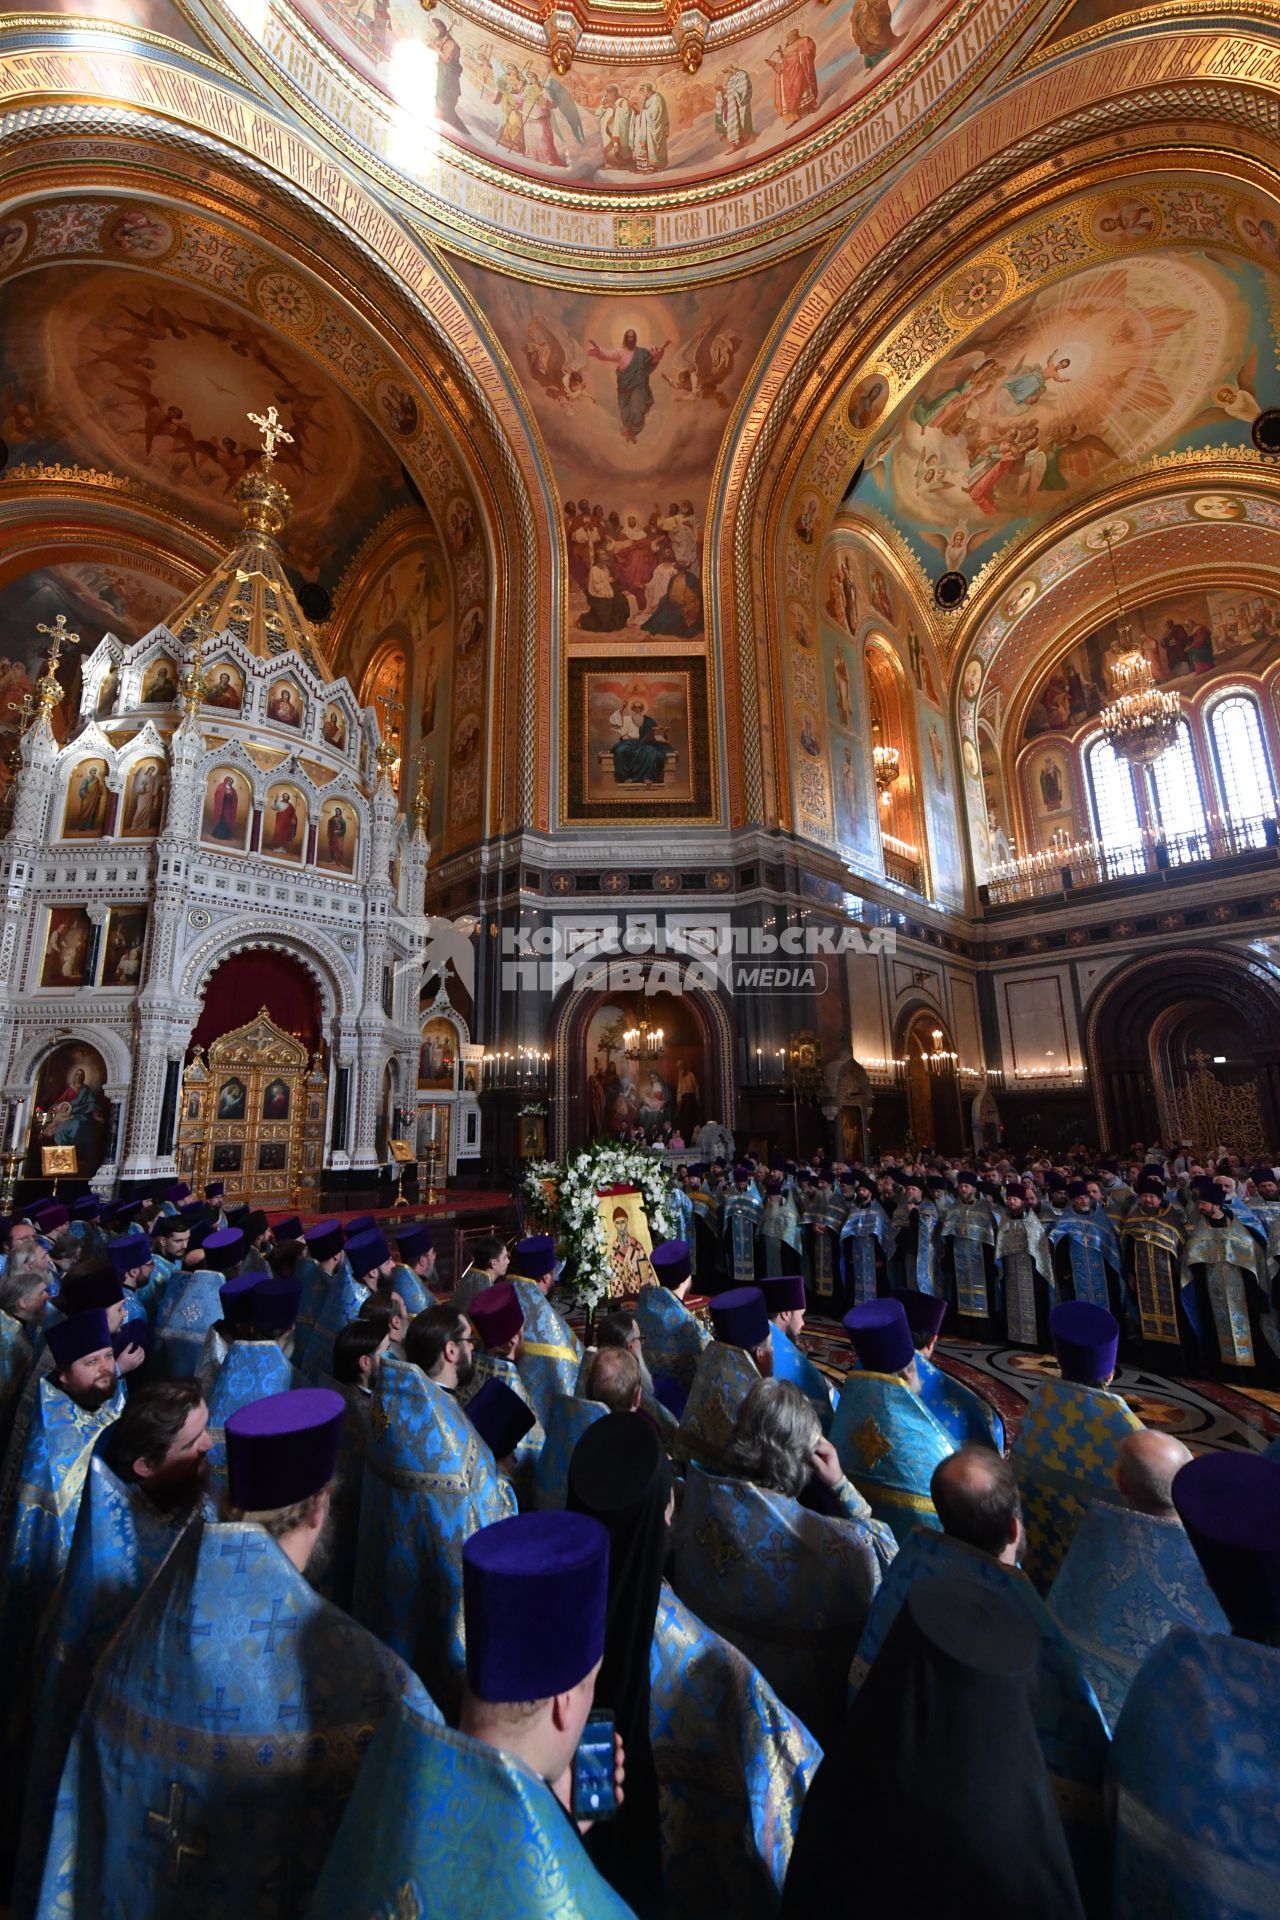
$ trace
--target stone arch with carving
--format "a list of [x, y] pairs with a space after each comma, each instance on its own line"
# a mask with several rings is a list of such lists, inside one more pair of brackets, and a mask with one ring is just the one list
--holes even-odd
[[[570, 1063], [586, 1034], [588, 1020], [593, 1009], [610, 998], [625, 997], [629, 991], [610, 984], [608, 961], [588, 971], [579, 983], [567, 985], [552, 1012], [555, 1134], [554, 1153], [560, 1157], [567, 1151], [570, 1128], [569, 1115], [572, 1090]], [[707, 1058], [715, 1067], [718, 1093], [725, 1112], [705, 1117], [718, 1120], [733, 1130], [736, 1101], [736, 1079], [734, 1071], [734, 1022], [719, 990], [693, 985], [683, 987], [680, 997], [688, 1000], [700, 1029]]]
[[356, 1016], [360, 1008], [357, 987], [348, 959], [324, 932], [309, 926], [302, 933], [283, 932], [276, 924], [250, 919], [238, 919], [215, 929], [185, 956], [178, 990], [184, 1000], [201, 1003], [210, 978], [223, 962], [244, 951], [263, 949], [275, 950], [297, 962], [314, 980], [320, 992], [323, 1026], [330, 1029], [337, 1021]]
[[1134, 961], [1106, 977], [1084, 1010], [1084, 1037], [1093, 1099], [1103, 1146], [1122, 1151], [1133, 1139], [1151, 1140], [1160, 1131], [1149, 1039], [1170, 1007], [1197, 998], [1230, 1011], [1255, 1038], [1259, 1100], [1268, 1139], [1280, 1134], [1280, 969], [1227, 947], [1196, 946], [1164, 949]]

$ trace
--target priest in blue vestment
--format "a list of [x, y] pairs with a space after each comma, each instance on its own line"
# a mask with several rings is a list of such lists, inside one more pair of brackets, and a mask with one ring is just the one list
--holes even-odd
[[1085, 1301], [1113, 1312], [1121, 1325], [1135, 1321], [1122, 1271], [1122, 1259], [1115, 1227], [1103, 1209], [1094, 1199], [1085, 1180], [1075, 1179], [1068, 1183], [1069, 1210], [1047, 1228], [1059, 1300]]
[[207, 1399], [211, 1444], [210, 1472], [220, 1492], [225, 1472], [226, 1449], [224, 1431], [231, 1415], [245, 1405], [303, 1384], [281, 1346], [292, 1327], [300, 1293], [299, 1283], [254, 1269], [241, 1272], [221, 1290], [225, 1318], [235, 1316], [236, 1334], [208, 1389]]
[[760, 1283], [770, 1321], [774, 1378], [792, 1380], [809, 1399], [820, 1421], [823, 1433], [829, 1432], [834, 1410], [833, 1386], [796, 1343], [806, 1320], [807, 1296], [798, 1253], [788, 1247], [783, 1258], [788, 1268], [781, 1273], [764, 1277]]
[[893, 1291], [908, 1288], [927, 1294], [937, 1293], [937, 1237], [940, 1223], [938, 1210], [932, 1196], [926, 1198], [926, 1184], [920, 1176], [909, 1174], [904, 1177], [900, 1199], [889, 1220], [888, 1277]]
[[431, 1230], [425, 1225], [416, 1225], [404, 1230], [396, 1236], [394, 1246], [396, 1261], [390, 1277], [393, 1290], [400, 1295], [410, 1316], [426, 1310], [435, 1302], [430, 1287], [435, 1271], [436, 1254]]
[[750, 1168], [740, 1163], [733, 1169], [733, 1184], [722, 1203], [722, 1229], [725, 1245], [725, 1262], [733, 1285], [753, 1285], [759, 1267], [763, 1264], [763, 1250], [756, 1247], [763, 1213], [762, 1202], [754, 1184]]
[[1141, 1430], [1141, 1423], [1118, 1394], [1107, 1391], [1115, 1369], [1120, 1329], [1115, 1317], [1105, 1309], [1085, 1301], [1061, 1301], [1050, 1315], [1050, 1330], [1062, 1378], [1041, 1380], [1010, 1451], [1019, 1482], [1028, 1538], [1023, 1565], [1042, 1596], [1048, 1594], [1086, 1507], [1094, 1500], [1120, 1501], [1114, 1478], [1119, 1446], [1127, 1434]]
[[1183, 1300], [1196, 1306], [1194, 1315], [1203, 1363], [1215, 1373], [1224, 1367], [1230, 1370], [1226, 1377], [1241, 1383], [1274, 1383], [1280, 1370], [1268, 1334], [1275, 1338], [1275, 1316], [1270, 1307], [1271, 1271], [1261, 1222], [1252, 1227], [1235, 1201], [1226, 1202], [1220, 1184], [1205, 1176], [1195, 1181], [1196, 1216], [1189, 1221], [1181, 1267]]
[[343, 1255], [345, 1266], [335, 1271], [319, 1299], [307, 1346], [306, 1372], [313, 1381], [331, 1378], [334, 1343], [342, 1328], [358, 1317], [363, 1307], [373, 1296], [374, 1288], [383, 1274], [389, 1275], [393, 1265], [389, 1243], [379, 1229], [371, 1226], [355, 1234], [348, 1227]]
[[675, 1453], [685, 1461], [696, 1460], [715, 1473], [724, 1470], [737, 1411], [754, 1382], [772, 1374], [773, 1354], [771, 1330], [763, 1294], [756, 1286], [729, 1289], [715, 1296], [709, 1305], [714, 1337], [701, 1355], [675, 1440]]
[[38, 1910], [39, 1920], [242, 1920], [259, 1913], [301, 1920], [370, 1737], [401, 1696], [428, 1718], [435, 1710], [418, 1682], [388, 1649], [314, 1592], [303, 1575], [324, 1528], [343, 1408], [339, 1394], [307, 1388], [255, 1402], [228, 1420], [228, 1518], [188, 1529], [103, 1657], [64, 1768]]
[[[895, 1558], [896, 1540], [848, 1481], [830, 1442], [824, 1440], [811, 1405], [792, 1383], [775, 1379], [756, 1382], [739, 1410], [729, 1451], [731, 1473], [721, 1476], [690, 1466], [674, 1537], [672, 1583], [683, 1602], [703, 1621], [738, 1647], [821, 1742], [844, 1712], [844, 1681], [883, 1569]], [[820, 1508], [812, 1498], [815, 1479], [823, 1497]]]
[[[91, 1308], [53, 1324], [46, 1335], [51, 1371], [32, 1378], [26, 1429], [12, 1438], [18, 1457], [6, 1464], [6, 1508], [0, 1533], [0, 1638], [7, 1676], [0, 1722], [0, 1752], [9, 1782], [23, 1779], [28, 1758], [35, 1654], [42, 1616], [66, 1566], [94, 1446], [125, 1408], [125, 1394], [104, 1309]], [[16, 1789], [0, 1798], [0, 1885], [6, 1884], [15, 1858], [20, 1797]]]
[[303, 1375], [314, 1375], [312, 1351], [317, 1319], [332, 1287], [345, 1275], [345, 1233], [340, 1222], [331, 1218], [313, 1223], [302, 1235], [305, 1252], [298, 1262], [296, 1274], [302, 1288], [294, 1334], [294, 1364]]
[[957, 1445], [986, 1444], [1004, 1450], [1004, 1425], [998, 1413], [982, 1397], [934, 1362], [934, 1353], [949, 1307], [947, 1299], [909, 1289], [895, 1291], [895, 1298], [901, 1302], [909, 1324], [916, 1353], [916, 1370], [921, 1400]]
[[1048, 1596], [1048, 1606], [1077, 1652], [1112, 1729], [1131, 1685], [1147, 1656], [1178, 1625], [1205, 1632], [1230, 1631], [1206, 1581], [1172, 1497], [1173, 1479], [1193, 1456], [1173, 1435], [1145, 1429], [1126, 1436], [1118, 1449], [1115, 1478], [1123, 1506], [1097, 1500], [1086, 1509]]
[[841, 1305], [847, 1307], [873, 1300], [887, 1289], [887, 1262], [891, 1241], [889, 1217], [877, 1197], [870, 1177], [860, 1173], [853, 1179], [853, 1201], [840, 1226], [839, 1265], [842, 1287], [839, 1296]]
[[525, 1314], [518, 1369], [533, 1408], [544, 1427], [556, 1395], [573, 1394], [581, 1358], [578, 1343], [571, 1329], [547, 1297], [556, 1278], [556, 1255], [554, 1239], [549, 1235], [535, 1235], [518, 1240], [513, 1250], [505, 1281], [513, 1287]]
[[771, 1276], [786, 1272], [803, 1272], [803, 1243], [799, 1216], [793, 1195], [780, 1173], [773, 1173], [765, 1178], [765, 1200], [760, 1232], [764, 1275]]
[[627, 1920], [631, 1910], [615, 1895], [588, 1858], [570, 1813], [574, 1754], [586, 1723], [604, 1650], [609, 1541], [602, 1526], [580, 1513], [526, 1514], [482, 1529], [464, 1549], [466, 1676], [459, 1730], [436, 1724], [405, 1699], [374, 1741], [310, 1907], [309, 1920], [354, 1920], [354, 1916], [446, 1916], [457, 1920]]
[[1055, 1791], [1079, 1880], [1092, 1896], [1101, 1896], [1106, 1879], [1102, 1793], [1109, 1744], [1106, 1721], [1076, 1652], [1017, 1563], [1025, 1545], [1017, 1482], [1009, 1462], [986, 1446], [964, 1448], [937, 1466], [930, 1487], [943, 1532], [917, 1527], [885, 1573], [871, 1608], [848, 1679], [851, 1689], [859, 1690], [910, 1592], [919, 1580], [942, 1575], [973, 1582], [1004, 1595], [1041, 1635], [1032, 1708], [1038, 1742]]
[[642, 1919], [697, 1920], [713, 1912], [754, 1920], [775, 1914], [803, 1798], [822, 1755], [814, 1739], [738, 1649], [712, 1632], [682, 1604], [662, 1577], [672, 1499], [669, 1468], [652, 1427], [631, 1415], [614, 1414], [594, 1425], [580, 1441], [570, 1469], [569, 1507], [597, 1518], [608, 1528], [610, 1547], [609, 1614], [597, 1700], [611, 1711], [625, 1744], [628, 1802], [620, 1819], [587, 1841], [597, 1862]]
[[1182, 1468], [1173, 1482], [1173, 1498], [1209, 1584], [1230, 1624], [1229, 1634], [1176, 1627], [1149, 1656], [1130, 1688], [1116, 1728], [1110, 1779], [1116, 1805], [1112, 1920], [1257, 1920], [1276, 1914], [1280, 1881], [1280, 1748], [1275, 1731], [1280, 1723], [1280, 1464], [1252, 1454], [1206, 1453]]
[[154, 1382], [135, 1393], [92, 1456], [66, 1568], [44, 1623], [34, 1695], [33, 1738], [27, 1770], [18, 1869], [12, 1896], [13, 1920], [28, 1920], [36, 1908], [49, 1834], [67, 1751], [90, 1688], [97, 1660], [193, 1517], [214, 1517], [205, 1489], [210, 1441], [207, 1409], [194, 1380]]
[[847, 1374], [838, 1401], [830, 1436], [846, 1473], [877, 1519], [885, 1521], [902, 1543], [916, 1525], [938, 1526], [928, 1486], [935, 1466], [956, 1449], [953, 1440], [921, 1399], [913, 1338], [900, 1300], [873, 1300], [851, 1310], [844, 1318], [859, 1364]]
[[534, 1470], [533, 1504], [539, 1511], [564, 1507], [570, 1461], [577, 1442], [589, 1426], [609, 1413], [610, 1409], [605, 1403], [579, 1394], [559, 1396], [553, 1401], [545, 1430], [546, 1438]]
[[1007, 1182], [995, 1242], [995, 1264], [1004, 1313], [1005, 1334], [1011, 1343], [1045, 1351], [1049, 1345], [1048, 1316], [1057, 1299], [1051, 1251], [1045, 1228], [1029, 1201], [1027, 1185], [1020, 1181]]
[[989, 1199], [979, 1191], [978, 1175], [972, 1169], [962, 1169], [955, 1175], [956, 1199], [942, 1214], [940, 1229], [940, 1254], [945, 1288], [954, 1305], [959, 1319], [970, 1323], [958, 1330], [973, 1338], [1003, 1335], [1003, 1311], [995, 1249], [998, 1221]]
[[459, 1391], [464, 1407], [489, 1379], [497, 1379], [527, 1404], [535, 1419], [517, 1446], [512, 1476], [522, 1506], [532, 1506], [533, 1472], [546, 1437], [533, 1398], [522, 1376], [520, 1366], [526, 1320], [525, 1310], [513, 1284], [505, 1279], [476, 1294], [467, 1313], [480, 1344], [475, 1356], [475, 1369], [470, 1383]]
[[468, 1538], [479, 1529], [516, 1512], [516, 1498], [510, 1481], [499, 1473], [491, 1451], [466, 1416], [453, 1391], [431, 1379], [411, 1361], [383, 1358], [370, 1412], [352, 1612], [415, 1667], [446, 1715], [457, 1715], [465, 1663], [462, 1592], [462, 1550]]
[[658, 1284], [642, 1287], [637, 1296], [635, 1315], [641, 1334], [644, 1353], [653, 1372], [671, 1375], [686, 1395], [691, 1389], [699, 1360], [712, 1335], [684, 1302], [693, 1285], [692, 1248], [687, 1241], [676, 1239], [658, 1244], [652, 1251], [650, 1263]]
[[244, 1235], [239, 1229], [221, 1229], [204, 1234], [200, 1266], [188, 1272], [182, 1281], [170, 1284], [157, 1316], [156, 1370], [164, 1377], [196, 1377], [207, 1331], [222, 1315], [220, 1290], [227, 1278], [237, 1270], [244, 1253]]

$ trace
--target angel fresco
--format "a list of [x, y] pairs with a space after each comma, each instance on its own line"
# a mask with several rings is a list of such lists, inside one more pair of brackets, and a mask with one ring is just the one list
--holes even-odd
[[742, 344], [742, 337], [724, 327], [722, 314], [709, 319], [690, 340], [681, 346], [673, 360], [676, 371], [674, 378], [664, 372], [662, 378], [676, 391], [678, 398], [713, 400], [723, 409], [729, 408], [730, 400], [721, 390], [721, 386], [733, 373], [736, 355]]
[[539, 387], [552, 399], [570, 410], [576, 401], [586, 399], [595, 404], [594, 398], [586, 392], [586, 358], [581, 348], [555, 320], [538, 314], [528, 323], [524, 352], [531, 376]]

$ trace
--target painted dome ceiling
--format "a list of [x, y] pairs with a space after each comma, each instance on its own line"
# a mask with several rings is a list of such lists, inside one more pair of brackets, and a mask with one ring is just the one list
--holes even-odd
[[515, 0], [471, 0], [444, 9], [431, 0], [234, 0], [210, 9], [257, 66], [362, 164], [381, 168], [411, 199], [477, 244], [555, 259], [603, 255], [614, 272], [638, 272], [678, 255], [682, 266], [763, 245], [791, 250], [958, 105], [1045, 8], [1044, 0], [852, 0], [849, 6], [799, 5], [787, 0], [681, 8], [642, 0], [576, 0], [557, 8]]

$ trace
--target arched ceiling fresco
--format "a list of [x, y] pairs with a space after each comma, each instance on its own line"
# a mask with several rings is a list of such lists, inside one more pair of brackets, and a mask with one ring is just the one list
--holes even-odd
[[780, 1], [682, 8], [576, 1], [553, 9], [475, 0], [444, 10], [405, 0], [233, 0], [206, 10], [256, 66], [348, 152], [376, 170], [467, 244], [609, 275], [680, 271], [755, 247], [789, 250], [838, 217], [841, 204], [956, 108], [1053, 0], [853, 0], [848, 8]]

